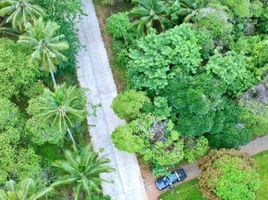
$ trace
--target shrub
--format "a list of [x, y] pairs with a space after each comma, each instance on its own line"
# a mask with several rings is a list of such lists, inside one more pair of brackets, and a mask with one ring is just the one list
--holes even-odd
[[118, 149], [124, 151], [131, 153], [141, 152], [139, 151], [142, 150], [144, 141], [137, 135], [135, 135], [134, 131], [131, 127], [130, 125], [121, 125], [114, 130], [112, 134], [112, 138], [113, 142]]
[[212, 8], [205, 8], [202, 10], [198, 12], [200, 13], [196, 16], [195, 20], [197, 25], [202, 29], [208, 30], [210, 33], [215, 39], [227, 37], [232, 31], [232, 29], [233, 25], [229, 22], [229, 17], [227, 13], [221, 10], [216, 9]]
[[28, 177], [34, 178], [34, 179], [39, 181], [39, 182], [43, 181], [42, 179], [41, 172], [40, 157], [37, 155], [36, 154], [32, 148], [28, 148], [28, 149], [23, 148], [19, 150], [16, 157], [16, 162], [13, 167], [12, 167], [16, 175], [19, 179], [20, 180], [22, 180]]
[[258, 68], [262, 68], [262, 72], [263, 71], [267, 70], [268, 66], [268, 39], [264, 40], [263, 40], [256, 44], [253, 50], [253, 55], [252, 53], [253, 59], [253, 64]]
[[186, 159], [190, 161], [194, 161], [205, 154], [208, 148], [208, 141], [204, 138], [198, 138], [195, 140], [188, 139], [186, 146], [184, 146], [184, 141], [180, 134], [175, 130], [174, 125], [171, 121], [162, 119], [151, 115], [142, 115], [141, 117], [133, 121], [127, 125], [120, 126], [113, 132], [112, 137], [114, 143], [117, 148], [121, 150], [133, 153], [137, 153], [142, 156], [145, 161], [151, 163], [154, 168], [154, 175], [161, 175], [165, 174], [170, 167], [175, 167], [179, 163]]
[[131, 34], [131, 28], [132, 26], [129, 20], [127, 12], [120, 12], [115, 14], [114, 14], [107, 19], [107, 23], [106, 28], [107, 32], [115, 39], [120, 39], [127, 40], [128, 35]]
[[17, 180], [21, 180], [27, 177], [40, 178], [40, 170], [39, 159], [32, 149], [23, 148], [21, 147], [24, 124], [24, 121], [21, 114], [16, 106], [7, 99], [3, 98], [0, 98], [0, 156], [0, 167], [1, 165], [0, 174], [0, 185], [6, 182], [7, 178], [13, 178]]
[[210, 146], [214, 148], [238, 148], [238, 147], [247, 143], [252, 139], [251, 131], [247, 128], [247, 124], [243, 121], [244, 109], [240, 106], [229, 100], [225, 100], [224, 107], [219, 118], [221, 122], [221, 128], [218, 130], [213, 130], [208, 134], [206, 134], [207, 139], [208, 138]]
[[253, 50], [255, 47], [256, 43], [259, 43], [261, 40], [260, 36], [256, 35], [258, 36], [244, 36], [239, 38], [237, 42], [231, 45], [232, 50], [233, 50], [239, 54], [251, 55]]
[[60, 145], [58, 144], [63, 144], [64, 134], [65, 136], [64, 132], [59, 131], [58, 128], [55, 127], [48, 124], [49, 123], [40, 122], [40, 120], [33, 117], [29, 119], [28, 119], [26, 123], [25, 131], [25, 135], [30, 142], [37, 145], [42, 145], [46, 143], [55, 144]]
[[202, 192], [207, 198], [216, 200], [220, 199], [225, 200], [234, 200], [243, 199], [252, 200], [256, 199], [255, 193], [259, 186], [259, 176], [258, 176], [254, 161], [245, 154], [234, 150], [224, 150], [217, 151], [213, 150], [205, 157], [201, 160], [200, 167], [202, 171], [199, 180], [199, 186]]
[[193, 78], [188, 77], [170, 81], [164, 93], [172, 109], [171, 115], [172, 121], [176, 124], [178, 129], [182, 135], [187, 136], [197, 136], [209, 132], [214, 128], [215, 122], [219, 123], [219, 121], [215, 118], [219, 116], [215, 114], [222, 106], [222, 96], [224, 92], [224, 88], [221, 87], [220, 82], [210, 77], [204, 75], [200, 75]]
[[268, 32], [268, 7], [267, 5], [264, 9], [263, 7], [262, 13], [260, 17], [260, 21], [259, 28], [261, 32], [266, 33]]
[[154, 165], [162, 168], [174, 166], [182, 161], [184, 156], [183, 149], [183, 141], [179, 134], [175, 129], [171, 121], [163, 121], [156, 117], [149, 115], [144, 115], [139, 118], [133, 121], [129, 124], [118, 128], [114, 131], [112, 135], [113, 141], [117, 147], [121, 150], [138, 153], [142, 156], [144, 160]]
[[208, 149], [208, 140], [203, 136], [202, 136], [198, 138], [186, 138], [185, 141], [185, 145], [184, 149], [185, 155], [185, 160], [186, 160], [191, 163], [195, 162], [196, 160], [207, 153]]
[[145, 104], [150, 102], [149, 98], [148, 98], [144, 92], [137, 92], [133, 90], [129, 90], [131, 91], [127, 91], [120, 94], [113, 100], [113, 104], [112, 105], [113, 109], [118, 116], [119, 118], [124, 119], [130, 121], [137, 118], [142, 108]]
[[122, 66], [126, 66], [129, 59], [128, 56], [128, 49], [134, 44], [137, 39], [137, 38], [141, 37], [142, 33], [133, 28], [133, 27], [129, 20], [127, 12], [120, 12], [110, 16], [107, 20], [106, 29], [108, 33], [112, 36], [112, 48], [113, 52], [116, 56], [116, 61]]
[[168, 99], [166, 97], [156, 96], [153, 101], [153, 103], [147, 104], [144, 106], [143, 111], [146, 113], [163, 118], [169, 118], [171, 115], [172, 110], [168, 103]]
[[130, 57], [128, 75], [129, 82], [131, 87], [140, 90], [146, 90], [157, 94], [167, 86], [169, 80], [173, 78], [175, 74], [179, 73], [188, 74], [196, 74], [198, 70], [198, 67], [202, 61], [201, 56], [202, 45], [200, 44], [202, 35], [201, 33], [191, 28], [190, 24], [184, 24], [159, 35], [151, 34], [141, 39], [137, 43], [137, 48], [130, 50]]
[[246, 124], [248, 129], [250, 130], [254, 137], [255, 136], [260, 136], [268, 133], [268, 110], [267, 106], [263, 105], [253, 102], [251, 102], [251, 105], [245, 105], [245, 111], [243, 115], [243, 120], [244, 120]]
[[0, 69], [1, 73], [0, 80], [1, 83], [0, 88], [0, 96], [10, 98], [14, 97], [19, 98], [37, 79], [40, 75], [39, 66], [33, 63], [29, 62], [31, 54], [30, 49], [25, 48], [9, 39], [0, 39]]
[[252, 86], [256, 81], [255, 77], [254, 79], [254, 75], [247, 67], [247, 57], [241, 54], [238, 54], [232, 51], [228, 52], [227, 52], [224, 56], [216, 52], [216, 54], [210, 58], [210, 59], [206, 67], [207, 72], [208, 74], [212, 74], [216, 77], [221, 80], [221, 81], [227, 88], [231, 95], [240, 95], [246, 90]]
[[14, 104], [9, 100], [5, 98], [0, 98], [0, 133], [3, 132], [7, 131], [11, 128], [15, 128], [19, 130], [21, 130], [23, 126], [23, 119], [19, 110], [16, 106], [15, 104]]
[[250, 0], [218, 0], [222, 5], [226, 5], [233, 13], [235, 16], [240, 17], [249, 17], [250, 15], [250, 6], [251, 8]]

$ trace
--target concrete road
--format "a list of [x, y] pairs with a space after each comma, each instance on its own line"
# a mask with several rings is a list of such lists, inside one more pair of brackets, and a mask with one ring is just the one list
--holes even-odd
[[77, 58], [78, 64], [77, 74], [81, 87], [91, 89], [87, 92], [88, 108], [89, 113], [92, 113], [92, 104], [101, 104], [101, 107], [97, 108], [96, 116], [88, 116], [88, 124], [94, 126], [90, 128], [90, 135], [94, 150], [105, 149], [100, 155], [107, 155], [111, 162], [112, 167], [116, 169], [115, 173], [101, 175], [102, 178], [113, 181], [113, 183], [103, 183], [102, 187], [104, 194], [110, 195], [113, 200], [147, 200], [147, 197], [143, 181], [138, 163], [135, 155], [122, 152], [116, 149], [112, 143], [111, 138], [112, 131], [119, 125], [125, 123], [116, 117], [111, 108], [112, 99], [118, 95], [109, 64], [105, 47], [104, 46], [99, 27], [92, 0], [84, 0], [84, 10], [87, 15], [83, 17], [81, 21], [77, 25], [80, 41], [85, 47], [79, 53]]

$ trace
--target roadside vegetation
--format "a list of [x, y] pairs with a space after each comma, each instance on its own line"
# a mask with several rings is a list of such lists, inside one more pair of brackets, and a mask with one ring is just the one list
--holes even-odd
[[[159, 197], [160, 200], [186, 200], [190, 199], [197, 200], [204, 200], [206, 199], [203, 195], [199, 188], [198, 183], [198, 179], [194, 179], [194, 180], [188, 182], [181, 185], [173, 190], [169, 191], [166, 192]], [[257, 154], [251, 158], [255, 161], [256, 167], [256, 169], [259, 175], [259, 180], [260, 180], [259, 184], [259, 188], [257, 189], [256, 198], [258, 200], [262, 200], [267, 199], [267, 178], [268, 174], [267, 167], [267, 163], [268, 151]], [[239, 190], [239, 194], [242, 194], [241, 190], [240, 192]], [[235, 176], [237, 177], [237, 173]], [[253, 182], [256, 180], [252, 180]], [[228, 190], [223, 190], [226, 191]]]
[[[144, 0], [136, 1], [104, 0], [103, 3], [114, 6], [129, 3], [131, 9], [113, 14], [106, 20], [106, 30], [112, 39], [112, 49], [115, 62], [126, 71], [127, 83], [123, 82], [125, 90], [120, 93], [113, 101], [113, 108], [118, 117], [127, 121], [127, 124], [118, 127], [112, 134], [113, 142], [118, 149], [139, 155], [152, 169], [153, 174], [157, 176], [166, 175], [173, 168], [187, 162], [192, 163], [204, 156], [211, 150], [218, 149], [238, 149], [255, 138], [266, 134], [268, 130], [267, 105], [268, 92], [267, 85], [268, 48], [267, 44], [268, 3], [263, 0], [242, 0], [238, 2], [234, 0]], [[258, 183], [252, 189], [250, 199], [254, 199]], [[220, 191], [216, 196], [222, 199], [229, 199]], [[254, 165], [248, 165], [249, 170], [255, 170]]]
[[20, 200], [27, 199], [31, 200], [42, 199], [73, 199], [77, 200], [82, 199], [92, 200], [109, 198], [102, 195], [100, 173], [108, 173], [113, 171], [107, 158], [100, 157], [93, 150], [90, 143], [86, 121], [87, 114], [85, 89], [79, 87], [76, 77], [76, 54], [80, 47], [75, 27], [75, 23], [83, 13], [80, 0], [71, 1], [51, 0], [1, 0], [0, 5], [0, 68], [1, 74], [0, 79], [1, 83], [0, 90], [0, 167], [0, 199], [7, 200], [16, 199]]
[[257, 192], [257, 200], [263, 200], [268, 199], [268, 190], [267, 186], [268, 182], [268, 170], [267, 165], [268, 155], [268, 151], [267, 151], [256, 155], [255, 157], [254, 155], [254, 160], [256, 161], [257, 167], [259, 173], [260, 179], [260, 187], [258, 191]]

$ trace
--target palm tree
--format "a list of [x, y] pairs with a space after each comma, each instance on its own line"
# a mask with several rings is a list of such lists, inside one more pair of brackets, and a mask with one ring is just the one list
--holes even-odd
[[87, 145], [80, 150], [76, 150], [72, 152], [68, 150], [65, 153], [65, 160], [55, 161], [54, 166], [58, 168], [62, 171], [64, 175], [58, 178], [59, 179], [50, 186], [55, 187], [63, 185], [68, 185], [73, 187], [74, 195], [74, 199], [78, 200], [80, 195], [84, 195], [84, 199], [91, 197], [92, 193], [97, 192], [101, 192], [100, 186], [103, 181], [109, 182], [99, 177], [101, 173], [109, 173], [115, 170], [109, 166], [109, 159], [104, 157], [100, 158], [97, 153], [93, 152], [92, 147]]
[[0, 16], [3, 17], [8, 17], [5, 19], [5, 23], [11, 23], [13, 28], [14, 29], [18, 29], [21, 31], [23, 31], [26, 24], [35, 20], [40, 17], [46, 16], [44, 9], [37, 5], [31, 4], [32, 0], [1, 0], [0, 5]]
[[45, 121], [48, 121], [54, 125], [58, 127], [61, 132], [65, 132], [67, 131], [75, 147], [76, 147], [76, 143], [70, 129], [76, 124], [81, 123], [86, 117], [86, 99], [84, 91], [74, 86], [67, 87], [65, 83], [55, 88], [55, 91], [53, 92], [46, 88], [43, 94], [37, 98], [38, 104], [37, 102], [36, 109], [37, 109], [36, 113], [39, 118]]
[[162, 0], [140, 0], [139, 5], [135, 7], [131, 10], [129, 14], [134, 20], [134, 27], [135, 25], [139, 31], [143, 30], [148, 31], [149, 28], [155, 28], [164, 30], [165, 26], [165, 23], [168, 23], [169, 21], [166, 14], [164, 5]]
[[32, 57], [32, 61], [35, 60], [39, 62], [43, 68], [50, 70], [51, 77], [55, 87], [57, 86], [56, 81], [54, 75], [54, 71], [55, 73], [57, 68], [56, 65], [61, 61], [65, 61], [68, 59], [62, 53], [63, 51], [68, 49], [70, 47], [66, 41], [63, 41], [64, 35], [56, 35], [56, 34], [60, 27], [57, 23], [50, 21], [44, 22], [43, 18], [40, 18], [32, 24], [29, 23], [25, 25], [26, 33], [20, 36], [18, 42], [33, 49]]
[[8, 181], [5, 186], [4, 189], [0, 190], [0, 200], [35, 200], [39, 199], [43, 197], [48, 193], [51, 192], [53, 188], [51, 187], [45, 189], [35, 194], [33, 194], [33, 189], [34, 189], [36, 185], [33, 179], [29, 178], [27, 178], [24, 180], [19, 184], [12, 180]]
[[184, 18], [183, 22], [189, 22], [199, 11], [209, 4], [209, 0], [201, 0], [197, 1], [193, 0], [181, 0], [180, 2], [181, 8], [179, 13], [177, 13], [179, 17], [180, 16]]

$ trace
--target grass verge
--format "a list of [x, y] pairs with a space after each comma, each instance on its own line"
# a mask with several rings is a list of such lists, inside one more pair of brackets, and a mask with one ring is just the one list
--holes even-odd
[[101, 4], [99, 0], [94, 0], [94, 3], [97, 16], [100, 26], [101, 32], [105, 46], [109, 59], [110, 64], [113, 74], [114, 79], [117, 87], [118, 92], [122, 91], [126, 88], [127, 84], [127, 69], [116, 62], [115, 56], [112, 51], [112, 42], [111, 38], [105, 29], [106, 29], [106, 22], [107, 18], [113, 14], [118, 12], [122, 12], [126, 11], [130, 9], [130, 4], [128, 3], [119, 3], [115, 5], [111, 6], [106, 6]]
[[162, 194], [159, 198], [159, 200], [202, 200], [204, 199], [201, 192], [199, 191], [198, 186], [198, 181], [199, 180], [195, 179], [194, 180], [187, 182], [179, 186], [172, 190]]
[[267, 200], [268, 198], [268, 151], [267, 151], [260, 153], [254, 156], [253, 158], [255, 159], [258, 169], [258, 171], [260, 176], [260, 180], [261, 184], [259, 189], [257, 193], [257, 200]]

